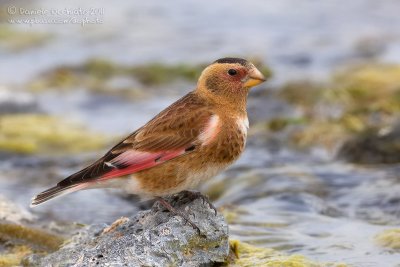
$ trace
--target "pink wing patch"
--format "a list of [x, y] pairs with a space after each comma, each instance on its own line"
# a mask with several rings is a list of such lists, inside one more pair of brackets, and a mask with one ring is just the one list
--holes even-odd
[[[135, 173], [143, 170], [148, 169], [163, 163], [169, 160], [185, 154], [192, 146], [188, 146], [168, 151], [150, 152], [133, 150], [126, 151], [108, 161], [102, 163], [111, 168], [109, 171], [100, 176], [99, 180], [105, 180], [126, 175]], [[217, 115], [212, 115], [208, 121], [203, 130], [197, 138], [201, 145], [206, 145], [214, 141], [221, 129], [220, 120]]]
[[[153, 167], [162, 163], [169, 160], [179, 156], [185, 153], [185, 149], [183, 147], [181, 150], [170, 151], [154, 152], [155, 153], [138, 151], [133, 150], [124, 152], [111, 161], [104, 163], [108, 166], [115, 167], [115, 168], [101, 177], [100, 180], [104, 180], [112, 178], [130, 174]], [[127, 166], [119, 170], [117, 166], [122, 165]]]

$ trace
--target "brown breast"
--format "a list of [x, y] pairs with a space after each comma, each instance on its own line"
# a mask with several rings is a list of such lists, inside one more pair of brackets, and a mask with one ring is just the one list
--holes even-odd
[[211, 161], [216, 163], [220, 163], [227, 164], [231, 163], [237, 159], [243, 151], [245, 146], [247, 135], [247, 115], [243, 118], [236, 118], [220, 115], [219, 118], [220, 119], [218, 136], [209, 144], [203, 148], [204, 152]]

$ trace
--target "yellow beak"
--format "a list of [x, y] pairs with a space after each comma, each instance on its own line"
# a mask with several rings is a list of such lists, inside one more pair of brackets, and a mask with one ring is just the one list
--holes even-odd
[[263, 82], [267, 81], [266, 80], [265, 76], [256, 68], [255, 67], [251, 69], [249, 73], [249, 77], [247, 81], [245, 81], [244, 86], [245, 87], [251, 88], [252, 87], [262, 83]]

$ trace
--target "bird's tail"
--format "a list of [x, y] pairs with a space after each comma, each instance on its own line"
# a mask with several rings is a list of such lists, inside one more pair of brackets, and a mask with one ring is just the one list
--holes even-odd
[[30, 205], [32, 207], [36, 206], [56, 197], [57, 197], [71, 193], [85, 188], [88, 186], [85, 182], [80, 184], [76, 184], [68, 186], [62, 186], [58, 185], [40, 193], [33, 198]]

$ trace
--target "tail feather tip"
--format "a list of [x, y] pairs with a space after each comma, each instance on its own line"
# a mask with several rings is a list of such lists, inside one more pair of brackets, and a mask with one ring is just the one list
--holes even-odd
[[54, 187], [42, 192], [39, 194], [33, 197], [30, 204], [30, 207], [34, 207], [47, 201], [58, 196], [62, 195], [69, 188], [65, 187], [56, 186]]

